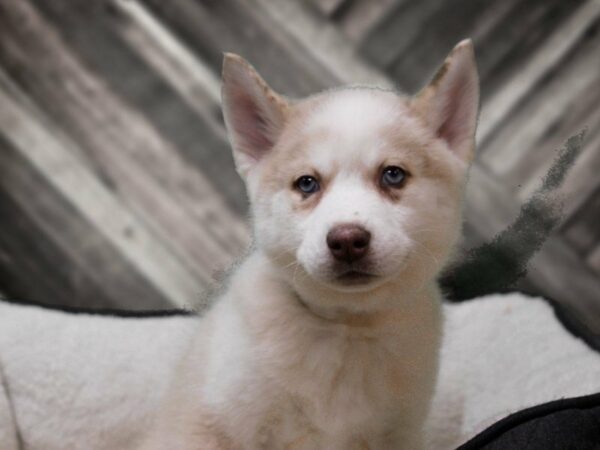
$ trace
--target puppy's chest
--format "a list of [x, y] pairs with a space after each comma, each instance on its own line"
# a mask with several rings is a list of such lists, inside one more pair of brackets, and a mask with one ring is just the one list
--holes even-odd
[[305, 353], [289, 360], [287, 364], [275, 365], [268, 381], [274, 388], [271, 392], [270, 404], [266, 410], [261, 425], [257, 427], [262, 442], [268, 443], [265, 448], [285, 448], [310, 449], [314, 448], [351, 449], [354, 444], [363, 449], [376, 436], [384, 434], [382, 428], [390, 423], [402, 407], [397, 388], [403, 377], [401, 363], [379, 342], [357, 339], [333, 339], [307, 348]]

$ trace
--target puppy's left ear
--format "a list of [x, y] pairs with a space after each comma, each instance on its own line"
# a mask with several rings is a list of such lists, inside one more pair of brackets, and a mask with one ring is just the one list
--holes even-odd
[[479, 105], [479, 82], [475, 60], [473, 45], [470, 39], [462, 41], [452, 50], [431, 82], [414, 97], [411, 104], [413, 108], [417, 113], [433, 131], [437, 137], [445, 141], [450, 149], [461, 159], [468, 163], [473, 159], [475, 146], [475, 135]]
[[236, 167], [241, 176], [246, 178], [251, 169], [267, 154], [272, 150], [283, 128], [289, 108], [287, 101], [270, 88], [254, 68], [245, 60], [236, 54], [226, 53], [224, 57], [222, 75], [222, 103], [225, 122], [233, 150]]

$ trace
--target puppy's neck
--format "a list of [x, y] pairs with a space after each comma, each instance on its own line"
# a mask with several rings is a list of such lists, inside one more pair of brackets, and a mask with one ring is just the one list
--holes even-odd
[[249, 270], [240, 271], [241, 278], [232, 282], [232, 287], [242, 301], [254, 310], [263, 313], [268, 310], [304, 318], [309, 321], [320, 326], [341, 326], [356, 329], [385, 329], [412, 318], [435, 305], [437, 301], [437, 286], [433, 283], [416, 287], [399, 279], [376, 288], [370, 291], [358, 292], [342, 292], [326, 287], [315, 285], [308, 289], [297, 289], [272, 263], [260, 250], [255, 250], [244, 263]]
[[307, 313], [315, 317], [317, 320], [334, 325], [342, 325], [353, 328], [379, 328], [395, 321], [395, 311], [381, 310], [366, 310], [360, 311], [352, 310], [342, 307], [326, 307], [318, 305], [306, 303], [298, 294], [297, 297], [298, 303], [305, 309]]

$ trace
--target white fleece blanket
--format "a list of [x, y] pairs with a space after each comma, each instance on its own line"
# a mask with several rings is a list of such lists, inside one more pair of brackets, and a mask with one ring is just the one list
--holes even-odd
[[[151, 415], [166, 387], [176, 362], [183, 352], [196, 325], [195, 317], [141, 318], [122, 318], [58, 312], [30, 306], [18, 306], [0, 302], [0, 450], [110, 450], [131, 448], [149, 424]], [[430, 436], [429, 449], [451, 449], [462, 443], [502, 417], [524, 408], [556, 399], [600, 392], [600, 355], [565, 331], [546, 302], [516, 294], [490, 296], [460, 304], [445, 306], [446, 322], [440, 379], [428, 428]]]

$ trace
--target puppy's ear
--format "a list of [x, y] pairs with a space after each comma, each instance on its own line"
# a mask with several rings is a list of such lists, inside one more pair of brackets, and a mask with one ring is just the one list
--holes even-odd
[[412, 101], [412, 106], [417, 113], [434, 132], [437, 137], [445, 141], [450, 149], [461, 159], [468, 163], [474, 158], [475, 135], [479, 104], [479, 83], [472, 41], [468, 39], [460, 42], [450, 53], [432, 81], [415, 96]]
[[255, 164], [273, 148], [282, 130], [289, 107], [287, 102], [270, 88], [253, 67], [245, 60], [236, 54], [226, 53], [224, 57], [222, 76], [222, 101], [224, 118], [233, 150], [237, 170], [244, 178]]

